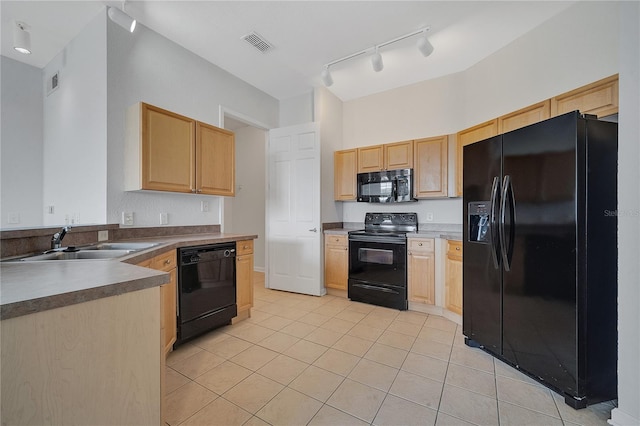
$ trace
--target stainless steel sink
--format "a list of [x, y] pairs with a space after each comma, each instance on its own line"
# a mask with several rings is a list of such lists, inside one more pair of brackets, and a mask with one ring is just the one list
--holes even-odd
[[120, 250], [137, 251], [144, 250], [160, 245], [161, 243], [130, 242], [111, 242], [109, 243], [100, 243], [93, 245], [88, 246], [80, 247], [81, 250], [115, 251]]
[[96, 259], [100, 259], [104, 260], [117, 258], [125, 256], [135, 251], [136, 250], [114, 250], [116, 249], [108, 250], [81, 250], [68, 252], [62, 251], [57, 251], [28, 257], [20, 259], [22, 261], [34, 261], [57, 260], [67, 260]]

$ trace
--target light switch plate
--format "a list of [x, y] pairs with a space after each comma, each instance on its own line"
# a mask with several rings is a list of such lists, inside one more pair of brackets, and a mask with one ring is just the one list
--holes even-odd
[[99, 242], [103, 241], [107, 241], [109, 238], [108, 234], [108, 230], [101, 230], [103, 231], [98, 231], [98, 240]]
[[428, 212], [427, 214], [426, 212], [426, 221], [431, 222], [434, 220], [434, 217], [432, 212]]
[[133, 212], [122, 212], [122, 225], [133, 225], [134, 223], [134, 216]]
[[160, 224], [163, 225], [167, 225], [168, 223], [168, 213], [160, 213]]

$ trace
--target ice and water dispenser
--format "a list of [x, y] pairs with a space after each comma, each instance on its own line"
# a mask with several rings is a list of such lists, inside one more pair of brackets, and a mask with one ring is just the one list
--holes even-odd
[[468, 223], [469, 228], [468, 233], [468, 237], [470, 242], [489, 244], [491, 243], [490, 220], [490, 201], [482, 201], [478, 202], [470, 202], [468, 205], [468, 214], [469, 218]]

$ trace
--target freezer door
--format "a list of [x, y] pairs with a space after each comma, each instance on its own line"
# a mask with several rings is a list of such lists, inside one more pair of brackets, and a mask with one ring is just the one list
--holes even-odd
[[577, 113], [572, 113], [504, 134], [503, 139], [502, 238], [503, 244], [501, 252], [505, 264], [503, 275], [503, 356], [510, 362], [555, 387], [571, 394], [576, 391], [578, 375], [577, 357], [576, 258], [577, 254], [576, 225], [576, 173]]
[[501, 139], [499, 136], [464, 147], [463, 182], [463, 331], [468, 344], [481, 346], [499, 356], [501, 352], [501, 265], [499, 261], [499, 250], [497, 234], [497, 213], [501, 182]]

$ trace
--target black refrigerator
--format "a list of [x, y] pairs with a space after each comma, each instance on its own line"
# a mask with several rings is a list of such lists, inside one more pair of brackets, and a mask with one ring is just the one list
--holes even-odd
[[575, 111], [464, 147], [463, 180], [463, 334], [468, 345], [480, 347], [564, 396], [565, 402], [575, 408], [582, 408], [589, 404], [616, 398], [617, 382], [617, 123], [605, 122]]

